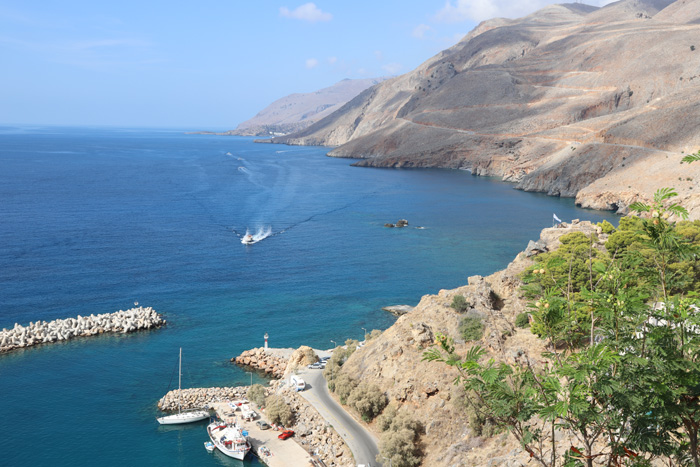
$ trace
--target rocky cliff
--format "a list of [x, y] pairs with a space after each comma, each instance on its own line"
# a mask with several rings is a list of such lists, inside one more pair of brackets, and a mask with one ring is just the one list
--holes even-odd
[[497, 19], [483, 22], [456, 45], [436, 55], [411, 72], [371, 87], [331, 114], [301, 132], [272, 140], [288, 144], [337, 146], [328, 155], [360, 159], [359, 166], [466, 168], [478, 175], [500, 176], [523, 190], [545, 192], [551, 195], [574, 197], [580, 206], [624, 211], [633, 200], [648, 199], [658, 187], [675, 186], [695, 217], [700, 215], [699, 165], [679, 165], [683, 153], [696, 152], [700, 143], [700, 0], [624, 0], [599, 8], [578, 4], [553, 5], [518, 20]]
[[[456, 374], [453, 369], [441, 363], [422, 361], [423, 351], [433, 344], [435, 334], [439, 331], [455, 338], [458, 354], [472, 345], [459, 340], [458, 325], [465, 314], [459, 313], [449, 306], [457, 293], [463, 295], [469, 305], [468, 314], [480, 316], [487, 326], [480, 344], [498, 358], [510, 359], [523, 350], [536, 359], [543, 349], [541, 341], [528, 330], [514, 327], [515, 317], [526, 309], [526, 300], [521, 296], [519, 274], [534, 262], [524, 251], [505, 269], [487, 277], [475, 276], [468, 279], [468, 285], [452, 290], [442, 290], [436, 295], [425, 295], [413, 310], [399, 318], [394, 325], [351, 355], [341, 371], [360, 380], [375, 383], [387, 394], [390, 402], [399, 405], [401, 411], [410, 411], [412, 417], [422, 423], [424, 430], [419, 442], [425, 455], [422, 466], [527, 466], [528, 457], [522, 453], [516, 440], [506, 433], [490, 438], [480, 437], [470, 430], [465, 409], [463, 388], [454, 384]], [[543, 230], [537, 246], [541, 250], [552, 250], [558, 248], [560, 236], [573, 231], [597, 232], [601, 249], [606, 237], [597, 226], [587, 222], [577, 223]]]
[[252, 118], [238, 125], [237, 129], [226, 132], [226, 134], [246, 136], [266, 136], [291, 133], [302, 130], [337, 110], [344, 104], [369, 87], [384, 81], [387, 78], [377, 78], [373, 79], [345, 79], [329, 87], [310, 93], [296, 93], [276, 100]]

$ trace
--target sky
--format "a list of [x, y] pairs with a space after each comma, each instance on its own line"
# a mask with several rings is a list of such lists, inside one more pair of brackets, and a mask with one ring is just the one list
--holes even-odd
[[[407, 73], [440, 51], [455, 44], [481, 21], [495, 17], [518, 18], [554, 2], [546, 0], [361, 0], [347, 1], [235, 0], [200, 0], [193, 2], [150, 0], [132, 1], [59, 0], [30, 1], [0, 0], [0, 124], [98, 125], [136, 127], [164, 127], [203, 130], [231, 130], [277, 99], [296, 92], [313, 92], [346, 78], [372, 78]], [[589, 0], [584, 3], [601, 6], [610, 0]]]

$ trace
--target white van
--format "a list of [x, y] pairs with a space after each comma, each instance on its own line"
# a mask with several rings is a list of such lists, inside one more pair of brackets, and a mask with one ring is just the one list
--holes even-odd
[[302, 391], [304, 390], [306, 385], [304, 381], [301, 377], [294, 375], [292, 375], [290, 380], [290, 384], [294, 387], [295, 387], [296, 391]]

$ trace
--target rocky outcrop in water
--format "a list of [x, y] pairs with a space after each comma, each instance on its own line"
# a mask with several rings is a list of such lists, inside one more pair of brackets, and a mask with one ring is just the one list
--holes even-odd
[[382, 308], [383, 311], [386, 311], [398, 317], [410, 312], [415, 308], [409, 305], [393, 305], [391, 306], [387, 306]]
[[282, 378], [288, 363], [288, 359], [282, 357], [261, 347], [244, 351], [238, 356], [231, 359], [232, 362], [239, 365], [248, 366], [264, 372], [269, 375], [276, 378]]
[[75, 318], [60, 319], [49, 322], [42, 321], [32, 322], [26, 327], [16, 323], [12, 329], [3, 329], [0, 333], [0, 353], [40, 344], [64, 341], [78, 337], [85, 337], [108, 333], [127, 333], [142, 330], [156, 328], [166, 324], [166, 320], [151, 307], [136, 307], [128, 310], [96, 315], [92, 314], [84, 317], [79, 315]]

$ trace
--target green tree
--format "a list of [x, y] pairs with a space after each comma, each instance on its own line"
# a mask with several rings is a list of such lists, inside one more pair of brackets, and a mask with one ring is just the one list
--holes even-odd
[[388, 401], [386, 396], [376, 385], [363, 382], [356, 386], [350, 393], [347, 399], [347, 404], [357, 410], [364, 421], [369, 422], [379, 415], [386, 406]]
[[[442, 334], [437, 336], [438, 347], [425, 352], [424, 359], [443, 362], [457, 369], [473, 409], [481, 411], [499, 427], [510, 431], [535, 461], [544, 466], [569, 465], [648, 465], [654, 458], [673, 459], [667, 463], [699, 467], [698, 436], [700, 416], [700, 314], [697, 296], [683, 288], [696, 279], [687, 277], [689, 269], [681, 265], [697, 256], [697, 248], [690, 242], [697, 236], [685, 234], [671, 218], [687, 216], [686, 211], [671, 199], [677, 195], [673, 189], [663, 189], [656, 192], [652, 205], [635, 203], [630, 208], [647, 217], [623, 223], [611, 239], [621, 231], [635, 232], [621, 239], [610, 257], [601, 256], [597, 262], [590, 249], [586, 251], [580, 236], [567, 239], [568, 251], [544, 259], [547, 269], [535, 265], [528, 274], [541, 275], [551, 282], [539, 281], [539, 289], [531, 287], [532, 317], [548, 347], [544, 362], [533, 362], [525, 353], [509, 363], [487, 358], [484, 350], [475, 345], [463, 357], [457, 356], [452, 340]], [[556, 445], [556, 429], [569, 432], [579, 444], [563, 451]], [[583, 316], [588, 316], [588, 340], [567, 338], [576, 323], [580, 329]], [[588, 281], [583, 277], [575, 256], [588, 261]], [[550, 261], [564, 259], [565, 268]]]
[[291, 409], [281, 396], [274, 395], [267, 398], [265, 402], [266, 411], [265, 412], [271, 423], [276, 424], [280, 424], [287, 427], [293, 423], [294, 417]]
[[251, 401], [255, 403], [260, 407], [264, 406], [265, 402], [265, 388], [260, 384], [254, 384], [248, 389], [247, 394], [247, 398]]
[[391, 406], [390, 410], [394, 414], [389, 423], [385, 423], [385, 428], [381, 436], [379, 445], [380, 453], [376, 460], [377, 462], [385, 464], [384, 460], [388, 458], [392, 466], [401, 467], [414, 467], [420, 465], [422, 461], [422, 455], [417, 441], [422, 426], [405, 411], [396, 411], [395, 407]]

